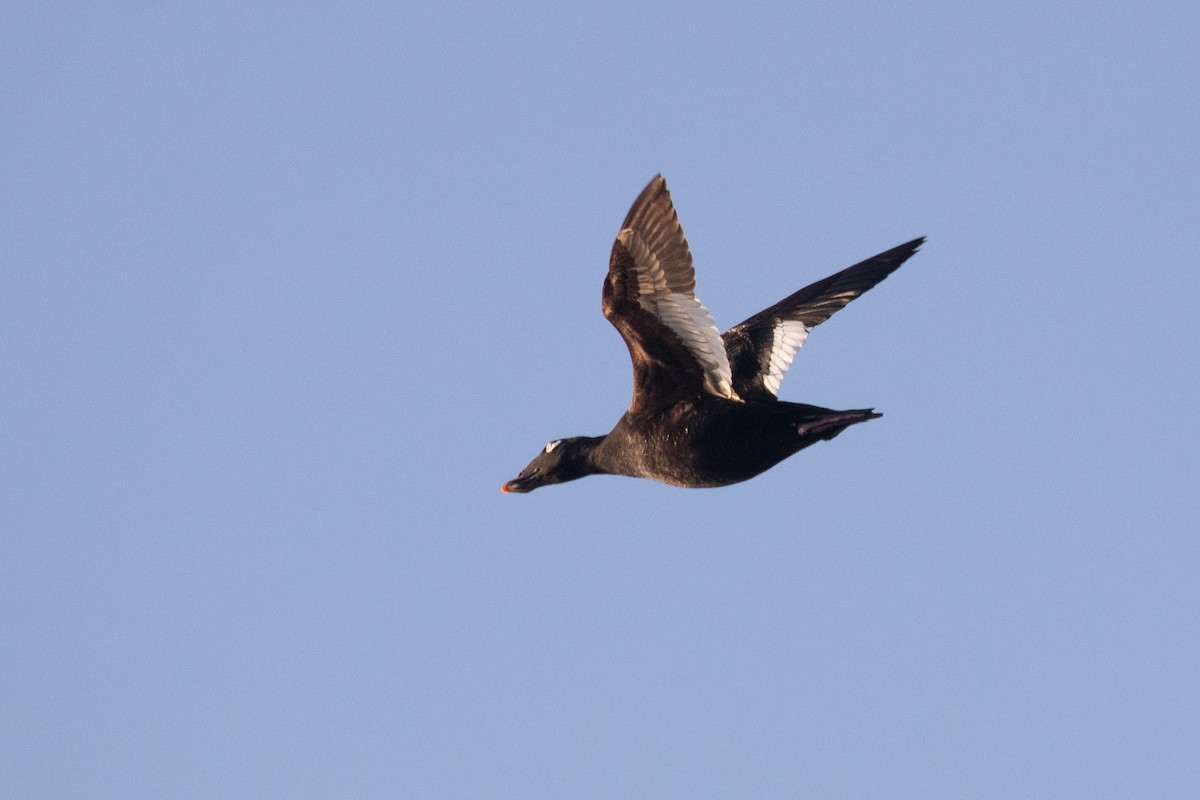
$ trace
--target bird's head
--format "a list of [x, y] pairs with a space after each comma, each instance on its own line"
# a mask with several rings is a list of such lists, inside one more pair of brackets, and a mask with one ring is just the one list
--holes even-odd
[[525, 493], [542, 486], [574, 480], [599, 471], [590, 464], [587, 457], [598, 440], [592, 437], [573, 437], [551, 441], [543, 449], [516, 478], [502, 485], [501, 490], [505, 493]]

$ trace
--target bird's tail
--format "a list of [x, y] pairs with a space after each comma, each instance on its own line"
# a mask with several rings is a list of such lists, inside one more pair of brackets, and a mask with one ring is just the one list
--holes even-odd
[[860, 409], [844, 411], [830, 411], [816, 418], [797, 423], [796, 429], [798, 435], [816, 440], [829, 440], [835, 437], [849, 426], [883, 416], [872, 409]]

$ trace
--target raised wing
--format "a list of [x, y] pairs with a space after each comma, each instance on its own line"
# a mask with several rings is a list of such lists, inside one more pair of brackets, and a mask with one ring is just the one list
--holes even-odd
[[924, 241], [922, 237], [880, 254], [806, 287], [730, 329], [722, 335], [731, 368], [733, 388], [742, 399], [775, 400], [781, 382], [797, 351], [812, 329], [854, 299], [879, 283], [913, 255]]
[[647, 411], [666, 405], [683, 395], [703, 392], [734, 399], [731, 369], [720, 334], [710, 313], [694, 296], [695, 278], [691, 255], [665, 183], [660, 174], [649, 183], [632, 206], [615, 240], [604, 286], [602, 307], [605, 316], [620, 332], [630, 351], [634, 374], [632, 412]]

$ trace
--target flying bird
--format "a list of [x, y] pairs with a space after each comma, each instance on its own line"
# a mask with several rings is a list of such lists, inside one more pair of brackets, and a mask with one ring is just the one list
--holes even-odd
[[924, 237], [893, 248], [806, 287], [722, 333], [694, 293], [695, 275], [691, 254], [661, 174], [647, 185], [630, 209], [615, 240], [602, 293], [602, 313], [620, 333], [629, 350], [633, 368], [633, 402], [608, 435], [595, 437], [581, 436], [552, 440], [502, 491], [515, 494], [596, 474], [614, 474], [651, 479], [680, 487], [718, 487], [750, 479], [817, 441], [832, 439], [849, 426], [882, 416], [871, 409], [841, 411], [778, 400], [776, 391], [795, 354], [813, 328], [884, 279], [916, 252]]

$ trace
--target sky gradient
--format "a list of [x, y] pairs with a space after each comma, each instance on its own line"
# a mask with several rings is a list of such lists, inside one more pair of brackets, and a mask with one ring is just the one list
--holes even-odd
[[[1195, 314], [1200, 307], [1198, 13], [1192, 4], [877, 4], [809, 9], [792, 4], [563, 6], [188, 4], [137, 2], [98, 8], [9, 2], [0, 13], [0, 440], [0, 782], [11, 797], [116, 798], [1200, 797], [1200, 532]], [[812, 332], [780, 388], [781, 399], [884, 413], [740, 486], [690, 491], [603, 476], [516, 497], [498, 491], [550, 438], [606, 433], [630, 400], [629, 355], [599, 308], [611, 240], [635, 196], [656, 172], [665, 174], [697, 265], [697, 294], [725, 328], [814, 280], [922, 234], [929, 242], [895, 274]]]

